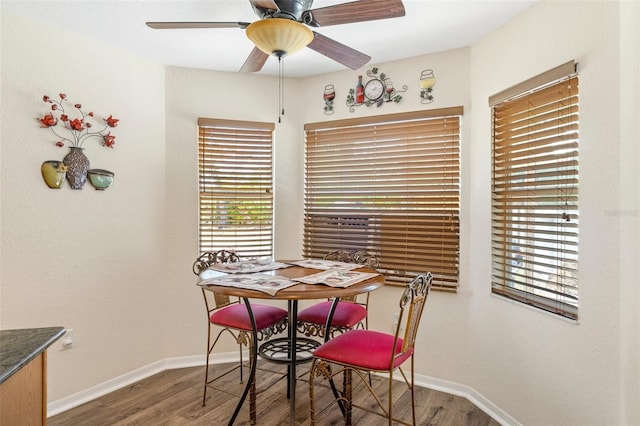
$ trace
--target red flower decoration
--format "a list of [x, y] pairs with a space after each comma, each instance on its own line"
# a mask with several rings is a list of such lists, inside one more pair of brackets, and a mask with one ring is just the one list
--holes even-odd
[[103, 137], [103, 145], [107, 147], [113, 148], [113, 147], [115, 143], [115, 136], [114, 136], [109, 133]]
[[112, 127], [116, 127], [119, 120], [114, 118], [110, 115], [109, 117], [104, 120], [107, 122], [108, 126]]
[[55, 126], [57, 123], [57, 119], [53, 116], [54, 115], [50, 113], [39, 119], [41, 123], [41, 127], [48, 127]]
[[79, 119], [75, 119], [71, 121], [70, 120], [69, 125], [71, 128], [72, 129], [76, 131], [80, 131], [84, 130], [83, 121], [84, 120]]
[[[115, 137], [106, 131], [110, 127], [116, 127], [119, 120], [110, 115], [100, 121], [94, 118], [94, 122], [89, 121], [94, 117], [94, 112], [85, 113], [82, 109], [82, 103], [77, 103], [71, 104], [67, 99], [66, 93], [59, 93], [59, 100], [53, 99], [46, 94], [41, 98], [44, 102], [52, 104], [50, 108], [51, 112], [38, 119], [42, 128], [50, 128], [52, 132], [57, 138], [55, 145], [61, 147], [68, 145], [75, 147], [81, 147], [87, 139], [94, 137], [100, 138], [102, 146], [113, 148], [115, 143]], [[73, 105], [75, 113], [70, 116], [64, 109], [69, 105]], [[92, 131], [96, 127], [100, 128], [100, 130]], [[59, 120], [63, 123], [57, 126]], [[60, 114], [57, 119], [55, 114]]]

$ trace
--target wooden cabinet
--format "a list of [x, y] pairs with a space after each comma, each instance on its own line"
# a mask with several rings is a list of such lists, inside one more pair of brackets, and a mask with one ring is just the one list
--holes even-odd
[[46, 349], [64, 334], [64, 327], [52, 327], [50, 328], [15, 330], [4, 330], [0, 332], [0, 425], [15, 426], [26, 426], [45, 425], [47, 416], [47, 398]]
[[0, 425], [44, 425], [46, 421], [46, 373], [45, 368], [46, 364], [45, 353], [42, 353], [22, 368], [16, 373], [0, 385]]

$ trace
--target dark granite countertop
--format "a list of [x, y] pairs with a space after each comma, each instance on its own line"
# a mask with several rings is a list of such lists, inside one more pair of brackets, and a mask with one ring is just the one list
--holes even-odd
[[6, 380], [40, 354], [61, 337], [66, 331], [64, 327], [48, 327], [44, 328], [37, 328], [6, 330], [0, 330], [0, 384]]

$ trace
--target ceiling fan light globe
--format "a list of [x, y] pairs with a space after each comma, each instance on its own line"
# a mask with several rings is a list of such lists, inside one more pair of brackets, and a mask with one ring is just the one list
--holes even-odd
[[313, 32], [303, 24], [293, 20], [278, 18], [268, 18], [251, 23], [246, 29], [246, 35], [255, 45], [259, 49], [266, 54], [281, 57], [292, 54], [306, 47], [313, 39]]

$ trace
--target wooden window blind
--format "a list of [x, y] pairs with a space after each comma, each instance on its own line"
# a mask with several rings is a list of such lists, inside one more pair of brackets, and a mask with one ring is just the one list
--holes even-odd
[[460, 117], [463, 111], [462, 107], [309, 124], [305, 126], [306, 145], [305, 204], [303, 248], [305, 257], [321, 257], [328, 252], [339, 248], [367, 250], [380, 260], [380, 268], [389, 284], [403, 284], [425, 271], [431, 271], [434, 277], [434, 288], [456, 292], [458, 283], [460, 160]]
[[199, 166], [199, 248], [201, 252], [223, 249], [233, 250], [242, 257], [256, 258], [271, 257], [273, 244], [272, 152], [272, 140], [274, 124], [268, 123], [198, 118], [199, 138], [198, 160]]
[[555, 81], [549, 81], [543, 86], [495, 103], [493, 109], [492, 244], [492, 292], [499, 295], [569, 318], [577, 319], [578, 315], [578, 147], [579, 143], [578, 122], [578, 80], [574, 65], [567, 68], [572, 74]]

